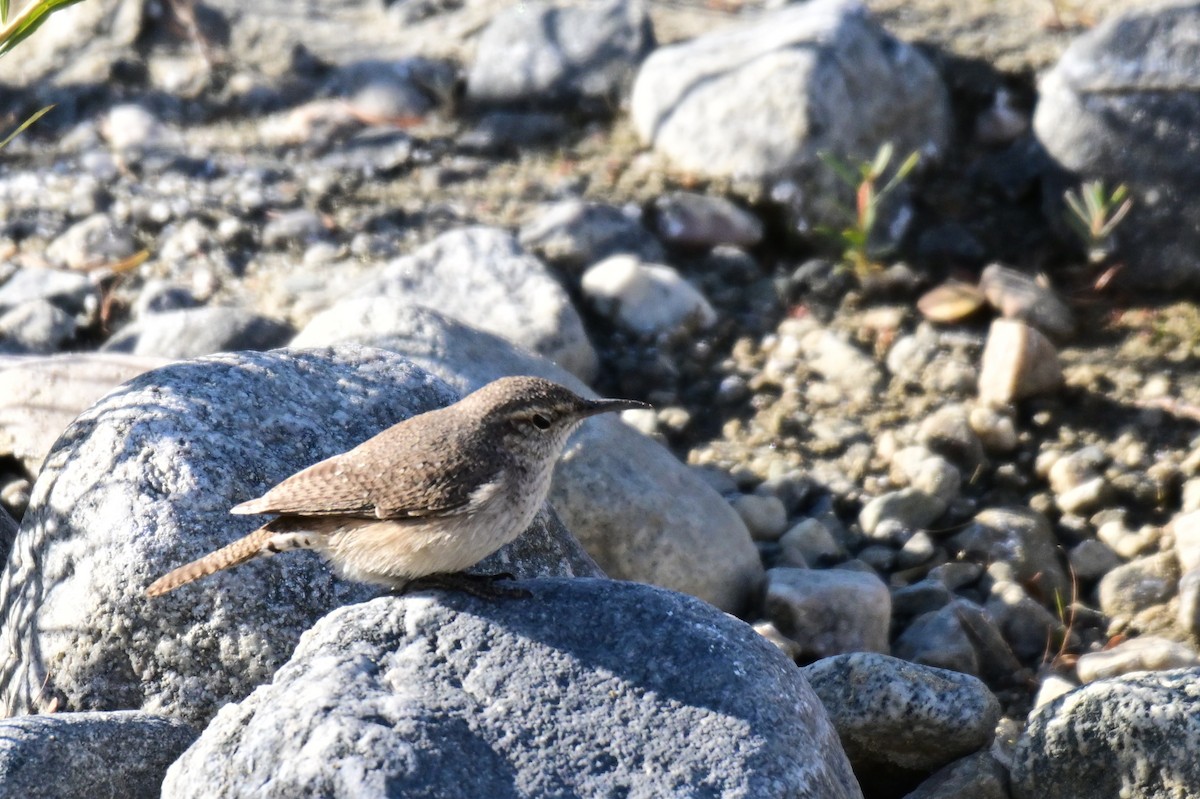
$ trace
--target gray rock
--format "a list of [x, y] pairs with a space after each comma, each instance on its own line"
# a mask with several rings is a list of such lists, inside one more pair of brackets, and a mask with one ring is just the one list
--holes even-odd
[[0, 380], [6, 388], [0, 395], [0, 454], [19, 458], [30, 474], [37, 474], [44, 458], [57, 438], [80, 412], [121, 383], [149, 370], [167, 364], [163, 359], [108, 353], [81, 353], [48, 357], [0, 357]]
[[[400, 420], [453, 400], [457, 396], [441, 381], [392, 353], [349, 346], [333, 350], [230, 354], [170, 365], [138, 378], [84, 412], [65, 432], [45, 461], [0, 585], [0, 652], [0, 697], [8, 714], [58, 709], [144, 709], [199, 723], [207, 720], [221, 704], [242, 698], [286, 660], [301, 633], [334, 606], [376, 595], [378, 588], [342, 582], [311, 552], [251, 563], [151, 602], [141, 593], [152, 578], [249, 532], [258, 521], [229, 517], [227, 508], [264, 490], [302, 467], [347, 449]], [[596, 573], [594, 565], [562, 529], [545, 516], [512, 545], [520, 557], [492, 556], [477, 568], [523, 575]]]
[[787, 527], [787, 512], [781, 500], [773, 496], [747, 495], [738, 495], [730, 503], [745, 524], [753, 539], [761, 541], [774, 541], [779, 539]]
[[1000, 715], [1000, 704], [983, 683], [967, 674], [919, 665], [881, 654], [859, 653], [826, 658], [800, 669], [827, 709], [856, 774], [865, 775], [896, 770], [929, 772], [988, 745]]
[[1068, 553], [1068, 561], [1075, 576], [1082, 581], [1092, 581], [1100, 579], [1107, 573], [1121, 564], [1121, 559], [1107, 544], [1095, 539], [1086, 539], [1070, 549]]
[[1036, 588], [1040, 601], [1051, 606], [1057, 597], [1066, 603], [1072, 595], [1070, 582], [1058, 561], [1057, 544], [1048, 520], [1041, 514], [1027, 507], [990, 507], [976, 515], [971, 525], [949, 540], [949, 544], [953, 549], [969, 558], [985, 563], [1005, 562], [1012, 568], [1017, 581]]
[[873, 498], [863, 508], [859, 516], [859, 522], [865, 534], [873, 536], [882, 531], [885, 522], [892, 522], [901, 529], [910, 533], [927, 527], [945, 512], [946, 502], [938, 497], [913, 488], [906, 488]]
[[111, 148], [118, 151], [133, 150], [142, 150], [162, 145], [167, 139], [167, 133], [162, 123], [155, 114], [144, 106], [134, 103], [122, 103], [111, 107], [99, 122], [99, 129]]
[[184, 359], [220, 352], [243, 350], [266, 350], [284, 345], [295, 333], [290, 325], [243, 308], [208, 306], [147, 315], [121, 329], [106, 342], [101, 351], [177, 359]]
[[18, 270], [0, 285], [0, 312], [6, 312], [33, 300], [47, 300], [65, 311], [76, 314], [96, 311], [99, 306], [99, 291], [91, 278], [87, 274], [55, 269], [24, 268]]
[[110, 74], [113, 65], [133, 50], [134, 42], [143, 31], [146, 16], [144, 4], [138, 0], [107, 0], [103, 2], [75, 5], [52, 15], [40, 30], [40, 35], [32, 37], [22, 43], [20, 60], [6, 68], [5, 79], [12, 86], [28, 86], [56, 84], [93, 84], [98, 76]]
[[1165, 672], [1136, 674], [1092, 683], [1069, 693], [1034, 712], [1012, 755], [1012, 794], [1015, 799], [1090, 799], [1101, 796], [1135, 796], [1141, 799], [1168, 799], [1192, 794], [1200, 783], [1200, 761], [1192, 755], [1200, 749], [1200, 699], [1195, 690], [1200, 669], [1183, 669]]
[[644, 4], [636, 0], [593, 0], [573, 6], [557, 6], [538, 1], [500, 11], [482, 33], [467, 80], [467, 98], [478, 105], [505, 105], [610, 111], [620, 94], [631, 84], [637, 65], [654, 44], [653, 32]]
[[387, 120], [401, 120], [422, 116], [448, 104], [459, 77], [459, 70], [452, 62], [420, 57], [410, 57], [392, 60], [368, 58], [348, 63], [335, 70], [321, 88], [321, 95], [345, 98], [355, 112], [372, 121]]
[[979, 287], [990, 304], [1005, 318], [1022, 320], [1052, 337], [1061, 340], [1071, 337], [1075, 324], [1071, 311], [1059, 298], [1055, 292], [1024, 273], [996, 264], [990, 264], [980, 276]]
[[136, 246], [131, 229], [117, 223], [106, 214], [96, 213], [73, 225], [48, 245], [46, 252], [47, 259], [59, 266], [75, 270], [81, 270], [113, 263], [127, 258], [136, 252]]
[[[606, 573], [615, 578], [653, 583], [697, 596], [725, 610], [738, 611], [758, 590], [764, 573], [756, 550], [740, 518], [719, 494], [666, 450], [611, 416], [587, 420], [572, 440], [558, 466], [549, 498], [568, 526]], [[396, 298], [348, 300], [314, 318], [293, 341], [293, 346], [318, 346], [346, 340], [397, 351], [465, 393], [508, 374], [529, 374], [555, 380], [584, 395], [595, 396], [584, 384], [563, 370], [496, 337]]]
[[410, 255], [402, 257], [379, 269], [351, 295], [356, 298], [392, 297], [433, 308], [464, 323], [495, 334], [546, 357], [586, 382], [594, 376], [599, 362], [569, 297], [541, 262], [524, 251], [511, 235], [499, 229], [478, 227], [454, 231], [442, 235]]
[[1186, 572], [1200, 567], [1200, 511], [1181, 514], [1172, 519], [1170, 526], [1174, 535], [1175, 545], [1175, 551], [1180, 564], [1180, 570]]
[[969, 426], [979, 437], [986, 451], [1001, 453], [1011, 452], [1019, 444], [1019, 439], [1012, 416], [997, 409], [985, 406], [976, 406], [970, 410], [968, 420]]
[[0, 720], [0, 794], [25, 799], [77, 799], [81, 797], [121, 797], [125, 799], [158, 799], [166, 769], [197, 737], [197, 731], [182, 721], [137, 711], [62, 713], [50, 715], [30, 715]]
[[1178, 592], [1179, 599], [1176, 620], [1179, 629], [1194, 640], [1200, 639], [1200, 568], [1196, 568], [1182, 574], [1179, 581]]
[[224, 708], [194, 746], [171, 768], [163, 788], [164, 799], [192, 797], [443, 796], [513, 797], [524, 796], [733, 796], [861, 797], [826, 712], [790, 661], [749, 627], [692, 598], [636, 584], [588, 580], [526, 582], [534, 599], [482, 600], [461, 593], [382, 598], [333, 612], [305, 635], [288, 664], [244, 702]]
[[593, 265], [581, 277], [581, 288], [585, 297], [597, 312], [622, 328], [640, 336], [651, 337], [705, 329], [712, 326], [717, 320], [716, 312], [702, 292], [688, 281], [675, 268], [662, 264], [644, 263], [633, 256], [615, 254]]
[[801, 337], [800, 348], [808, 365], [828, 381], [852, 397], [861, 399], [872, 395], [883, 381], [882, 373], [875, 361], [840, 335], [828, 329], [818, 329]]
[[624, 253], [633, 255], [644, 261], [661, 262], [667, 257], [661, 245], [639, 221], [621, 209], [608, 204], [571, 199], [556, 203], [543, 209], [520, 229], [519, 241], [525, 248], [558, 267], [577, 272], [612, 255]]
[[1032, 659], [1056, 648], [1058, 644], [1068, 633], [1063, 622], [1042, 605], [1029, 596], [1020, 584], [999, 579], [993, 585], [985, 607], [1016, 655], [1021, 658]]
[[743, 179], [775, 187], [774, 196], [787, 202], [804, 226], [844, 224], [846, 218], [837, 203], [849, 200], [849, 190], [817, 156], [828, 151], [855, 160], [872, 158], [881, 144], [890, 140], [901, 154], [916, 150], [935, 155], [947, 145], [950, 118], [946, 92], [934, 68], [912, 47], [891, 37], [872, 21], [861, 4], [839, 0], [819, 0], [765, 13], [751, 22], [730, 26], [654, 52], [641, 67], [631, 97], [632, 121], [641, 139], [669, 158], [679, 170], [701, 176]]
[[912, 535], [905, 541], [897, 552], [896, 561], [896, 569], [905, 570], [928, 563], [938, 555], [939, 551], [936, 543], [928, 532], [920, 531]]
[[970, 414], [965, 406], [955, 403], [941, 407], [921, 422], [918, 431], [918, 441], [930, 450], [941, 455], [962, 469], [964, 473], [971, 474], [987, 461], [982, 441], [972, 428], [969, 420]]
[[1165, 603], [1176, 594], [1180, 575], [1178, 562], [1173, 553], [1165, 552], [1139, 558], [1112, 570], [1099, 582], [1098, 593], [1100, 608], [1109, 617], [1131, 617], [1151, 607]]
[[891, 589], [893, 618], [910, 618], [939, 610], [949, 604], [953, 598], [949, 588], [939, 580], [927, 578], [912, 584]]
[[1079, 657], [1076, 667], [1079, 680], [1084, 683], [1115, 677], [1137, 671], [1159, 671], [1196, 666], [1200, 663], [1200, 656], [1191, 648], [1184, 644], [1157, 636], [1148, 635], [1125, 640], [1108, 649], [1083, 654]]
[[462, 151], [487, 155], [511, 156], [526, 149], [554, 142], [566, 136], [573, 128], [565, 113], [497, 109], [483, 113], [473, 120], [473, 124], [457, 138], [456, 144]]
[[189, 287], [181, 284], [159, 279], [150, 279], [142, 286], [131, 305], [131, 314], [135, 319], [151, 314], [180, 310], [197, 307], [200, 303], [194, 291]]
[[959, 616], [951, 604], [938, 610], [928, 612], [916, 617], [897, 638], [892, 647], [892, 652], [898, 657], [917, 664], [941, 668], [977, 676], [980, 672], [979, 656]]
[[0, 507], [0, 562], [6, 562], [13, 543], [16, 537], [18, 529], [17, 523], [5, 508]]
[[815, 570], [781, 567], [768, 570], [764, 603], [764, 614], [783, 634], [800, 644], [802, 659], [815, 659], [848, 652], [887, 652], [891, 609], [890, 595], [885, 584], [873, 573], [840, 569]]
[[660, 237], [668, 243], [691, 247], [713, 247], [724, 244], [751, 248], [760, 242], [763, 236], [763, 226], [758, 218], [724, 198], [688, 192], [674, 192], [655, 199], [655, 227]]
[[1198, 82], [1200, 7], [1193, 3], [1178, 3], [1166, 7], [1138, 8], [1112, 15], [1076, 39], [1041, 82], [1033, 129], [1048, 153], [1064, 167], [1089, 179], [1102, 179], [1109, 190], [1121, 183], [1128, 185], [1134, 207], [1103, 249], [1117, 252], [1126, 266], [1115, 278], [1129, 286], [1163, 290], [1200, 285], [1200, 207], [1192, 192], [1200, 173], [1197, 158], [1200, 103], [1193, 88]]
[[17, 306], [0, 315], [0, 352], [15, 354], [49, 354], [59, 350], [76, 334], [75, 318], [46, 299], [35, 299]]
[[914, 446], [898, 451], [892, 461], [892, 476], [899, 482], [939, 499], [944, 503], [949, 503], [958, 497], [961, 486], [961, 475], [958, 469], [941, 456], [933, 455], [925, 447]]
[[306, 208], [299, 208], [280, 213], [269, 219], [263, 228], [261, 236], [262, 246], [267, 249], [284, 249], [290, 246], [298, 249], [309, 243], [325, 237], [328, 232], [319, 213]]
[[784, 558], [798, 558], [798, 563], [817, 564], [824, 560], [838, 560], [846, 558], [846, 552], [834, 538], [831, 532], [818, 518], [808, 518], [801, 521], [786, 531], [779, 540]]
[[989, 752], [978, 752], [946, 765], [927, 779], [914, 791], [906, 795], [903, 799], [961, 799], [966, 796], [975, 799], [1010, 799], [1008, 787], [1008, 770]]

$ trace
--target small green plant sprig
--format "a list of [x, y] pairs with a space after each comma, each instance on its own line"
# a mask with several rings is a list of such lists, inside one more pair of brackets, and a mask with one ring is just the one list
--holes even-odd
[[[0, 57], [5, 55], [31, 35], [54, 13], [83, 0], [36, 0], [25, 7], [13, 18], [9, 20], [10, 0], [0, 0]], [[7, 136], [0, 141], [0, 149], [6, 147], [10, 142], [54, 107], [50, 105], [40, 109], [28, 118]]]
[[1103, 263], [1111, 255], [1113, 248], [1112, 234], [1133, 207], [1133, 201], [1128, 196], [1128, 188], [1122, 183], [1109, 193], [1100, 179], [1083, 183], [1078, 192], [1069, 190], [1063, 194], [1069, 212], [1065, 219], [1086, 248], [1088, 260], [1093, 264]]
[[24, 8], [11, 20], [9, 18], [10, 0], [0, 0], [0, 56], [6, 55], [18, 44], [30, 36], [54, 13], [82, 1], [80, 0], [39, 0], [32, 2]]
[[880, 146], [873, 159], [852, 165], [827, 152], [818, 156], [841, 180], [855, 192], [855, 208], [845, 210], [850, 220], [847, 226], [833, 233], [842, 248], [842, 264], [861, 279], [882, 269], [877, 259], [888, 252], [870, 248], [870, 237], [876, 225], [879, 208], [884, 198], [899, 186], [912, 172], [919, 163], [920, 155], [916, 150], [910, 153], [881, 188], [878, 183], [886, 173], [894, 154], [894, 146], [890, 141]]

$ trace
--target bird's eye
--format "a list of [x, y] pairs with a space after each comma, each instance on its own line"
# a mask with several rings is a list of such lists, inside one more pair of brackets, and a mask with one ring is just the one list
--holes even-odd
[[530, 420], [534, 426], [540, 430], [547, 430], [551, 425], [551, 421], [545, 416], [541, 414], [535, 414], [530, 417]]

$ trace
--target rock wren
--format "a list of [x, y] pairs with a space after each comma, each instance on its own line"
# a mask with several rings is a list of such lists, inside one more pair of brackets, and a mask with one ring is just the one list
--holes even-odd
[[554, 466], [571, 432], [588, 416], [647, 405], [641, 402], [615, 399], [588, 400], [551, 381], [534, 377], [506, 377], [488, 384], [454, 404], [402, 421], [346, 452], [321, 461], [283, 480], [262, 496], [231, 508], [233, 514], [278, 514], [276, 518], [241, 539], [164, 575], [148, 587], [146, 594], [156, 597], [200, 578], [259, 557], [294, 549], [313, 549], [325, 556], [343, 578], [400, 587], [420, 578], [434, 579], [469, 568], [521, 534], [529, 526], [548, 493]]

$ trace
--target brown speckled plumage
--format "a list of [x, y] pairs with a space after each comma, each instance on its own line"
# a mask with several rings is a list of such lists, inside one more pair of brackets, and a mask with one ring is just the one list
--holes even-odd
[[207, 575], [262, 555], [299, 548], [318, 549], [347, 578], [393, 585], [429, 575], [456, 572], [469, 567], [520, 534], [529, 525], [548, 492], [553, 467], [571, 431], [587, 416], [642, 405], [625, 400], [588, 400], [551, 381], [532, 377], [509, 377], [492, 382], [454, 404], [403, 421], [346, 452], [320, 462], [288, 477], [262, 496], [233, 507], [232, 514], [279, 514], [276, 518], [236, 542], [162, 576], [147, 589], [148, 596], [158, 596]]

